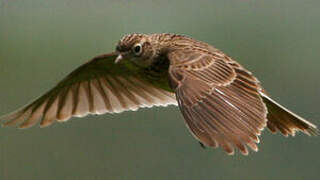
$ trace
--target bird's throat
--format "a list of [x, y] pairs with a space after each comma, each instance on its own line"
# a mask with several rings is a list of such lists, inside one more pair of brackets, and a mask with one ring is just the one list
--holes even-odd
[[153, 61], [153, 62], [149, 67], [143, 68], [143, 72], [145, 80], [157, 87], [168, 91], [173, 92], [173, 91], [169, 86], [168, 70], [169, 68], [169, 61], [168, 59], [163, 57], [160, 57]]

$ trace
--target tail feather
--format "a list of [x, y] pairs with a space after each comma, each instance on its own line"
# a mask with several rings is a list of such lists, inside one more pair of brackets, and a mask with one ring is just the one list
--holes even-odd
[[283, 135], [287, 136], [290, 135], [294, 136], [296, 131], [301, 131], [310, 136], [312, 135], [314, 136], [319, 135], [319, 131], [317, 128], [317, 126], [311, 123], [282, 106], [265, 94], [261, 92], [262, 93], [260, 93], [267, 107], [268, 111], [267, 120], [268, 118], [267, 127], [274, 133], [280, 131]]

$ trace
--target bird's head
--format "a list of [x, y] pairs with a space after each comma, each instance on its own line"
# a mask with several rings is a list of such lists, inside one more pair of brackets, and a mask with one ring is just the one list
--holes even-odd
[[149, 66], [158, 55], [157, 45], [154, 44], [156, 43], [152, 40], [151, 35], [141, 34], [130, 34], [125, 36], [117, 43], [116, 50], [118, 54], [117, 60], [116, 58], [115, 63], [117, 63], [124, 59], [126, 59], [132, 61], [138, 65], [146, 67]]

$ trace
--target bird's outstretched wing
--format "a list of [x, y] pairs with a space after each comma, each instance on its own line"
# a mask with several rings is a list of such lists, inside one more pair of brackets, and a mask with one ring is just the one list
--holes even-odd
[[136, 110], [141, 107], [164, 106], [177, 103], [175, 98], [175, 94], [154, 86], [151, 82], [147, 82], [142, 71], [130, 61], [124, 60], [116, 64], [113, 62], [116, 58], [116, 53], [111, 53], [96, 57], [81, 66], [71, 73], [63, 80], [52, 89], [45, 94], [26, 106], [14, 112], [0, 118], [0, 120], [4, 120], [4, 125], [13, 126], [17, 125], [21, 128], [26, 128], [32, 126], [40, 121], [40, 126], [44, 127], [50, 125], [55, 121], [62, 122], [67, 120], [74, 116], [78, 117], [82, 117], [88, 114], [119, 113], [126, 110]]
[[171, 87], [175, 90], [177, 101], [187, 125], [194, 136], [196, 138], [206, 146], [215, 147], [221, 146], [228, 154], [233, 154], [235, 146], [244, 154], [248, 154], [247, 145], [256, 152], [258, 149], [256, 145], [259, 141], [258, 136], [266, 124], [267, 109], [259, 93], [260, 89], [259, 81], [246, 70], [230, 58], [220, 52], [212, 53], [195, 49], [183, 49], [172, 52], [168, 55], [171, 64], [169, 68], [170, 80]]

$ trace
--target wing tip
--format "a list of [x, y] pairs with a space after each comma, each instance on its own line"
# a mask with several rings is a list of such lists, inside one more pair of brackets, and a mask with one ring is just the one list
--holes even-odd
[[17, 126], [18, 123], [19, 125], [19, 122], [17, 122], [19, 118], [23, 115], [24, 111], [20, 109], [3, 115], [1, 116], [0, 117], [0, 122], [3, 127], [12, 127]]
[[310, 126], [306, 129], [302, 131], [309, 136], [319, 136], [320, 134], [320, 132], [318, 128], [316, 128], [318, 127], [312, 124], [314, 126]]

